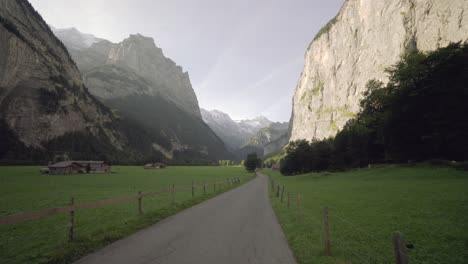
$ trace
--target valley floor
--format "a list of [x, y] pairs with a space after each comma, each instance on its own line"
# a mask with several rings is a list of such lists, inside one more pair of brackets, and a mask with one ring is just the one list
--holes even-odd
[[[283, 177], [277, 172], [265, 169], [264, 173], [270, 175], [274, 181], [285, 188], [283, 203], [276, 196], [276, 191], [269, 191], [273, 206], [291, 247], [298, 262], [302, 264], [309, 263], [394, 263], [392, 237], [394, 231], [400, 231], [407, 243], [413, 244], [414, 249], [408, 249], [410, 263], [423, 263], [428, 264], [445, 263], [460, 264], [468, 262], [468, 172], [445, 168], [417, 166], [409, 167], [392, 165], [369, 169], [361, 169], [340, 173], [312, 173], [296, 176]], [[329, 215], [331, 250], [332, 257], [325, 257], [324, 228], [324, 207], [329, 207]], [[301, 195], [300, 205], [302, 214], [301, 223], [296, 222], [297, 212], [296, 201], [297, 193]], [[291, 208], [287, 209], [287, 196], [289, 192], [291, 199]]]
[[[68, 205], [71, 195], [77, 204], [104, 199], [135, 195], [138, 191], [151, 192], [170, 187], [174, 184], [188, 186], [187, 190], [175, 192], [175, 205], [171, 205], [172, 197], [170, 193], [153, 197], [144, 197], [142, 201], [143, 215], [138, 216], [137, 201], [132, 201], [90, 209], [76, 210], [75, 215], [75, 240], [71, 243], [67, 243], [68, 214], [63, 214], [15, 224], [0, 225], [0, 263], [68, 263], [82, 256], [165, 218], [224, 191], [229, 187], [219, 185], [214, 193], [213, 182], [225, 181], [229, 178], [238, 178], [244, 181], [251, 179], [251, 174], [247, 173], [243, 167], [170, 167], [159, 170], [145, 170], [141, 167], [115, 166], [111, 169], [116, 173], [102, 174], [45, 175], [39, 173], [40, 167], [31, 166], [17, 167], [0, 167], [0, 217]], [[201, 187], [195, 189], [195, 198], [192, 198], [190, 187], [193, 181], [197, 184], [210, 183], [206, 188], [208, 194], [204, 195]]]

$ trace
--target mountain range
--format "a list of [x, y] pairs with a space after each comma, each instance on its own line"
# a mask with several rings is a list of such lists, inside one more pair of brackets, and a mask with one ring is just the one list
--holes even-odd
[[[225, 142], [228, 147], [235, 155], [237, 159], [242, 159], [246, 157], [246, 155], [252, 152], [256, 152], [261, 157], [277, 150], [286, 145], [287, 140], [277, 141], [281, 138], [287, 138], [289, 123], [287, 122], [273, 122], [262, 116], [257, 117], [253, 119], [238, 120], [236, 121], [230, 118], [230, 116], [220, 111], [216, 110], [209, 111], [204, 109], [201, 109], [203, 119], [221, 139]], [[269, 145], [266, 149], [265, 147]]]
[[231, 157], [223, 142], [202, 120], [196, 96], [191, 86], [188, 73], [165, 56], [152, 39], [138, 34], [132, 35], [120, 43], [115, 44], [74, 29], [51, 29], [27, 0], [5, 0], [0, 3], [0, 42], [2, 49], [0, 53], [0, 129], [4, 136], [1, 144], [0, 159], [32, 162], [49, 159], [54, 153], [67, 152], [73, 158], [100, 158], [122, 163], [129, 163], [160, 160], [184, 163], [214, 160]]

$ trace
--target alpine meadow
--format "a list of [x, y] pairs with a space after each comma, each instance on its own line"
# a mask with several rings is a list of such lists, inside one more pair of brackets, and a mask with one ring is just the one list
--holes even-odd
[[466, 264], [468, 260], [468, 0], [348, 0], [236, 1], [132, 0], [71, 1], [51, 0], [0, 0], [0, 264], [168, 264], [197, 263], [378, 264], [439, 263]]

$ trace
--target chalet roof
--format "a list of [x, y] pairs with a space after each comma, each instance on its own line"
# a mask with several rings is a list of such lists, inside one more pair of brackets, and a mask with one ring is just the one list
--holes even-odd
[[47, 166], [50, 168], [63, 168], [73, 165], [71, 164], [76, 164], [80, 166], [84, 166], [88, 164], [103, 164], [107, 162], [103, 161], [77, 161], [71, 160], [69, 161], [64, 161], [58, 162], [54, 164]]
[[81, 166], [80, 164], [75, 161], [63, 161], [47, 166], [50, 168], [63, 168], [71, 166], [72, 164], [76, 164], [80, 166]]
[[72, 161], [80, 164], [101, 164], [106, 163], [108, 162], [102, 161]]

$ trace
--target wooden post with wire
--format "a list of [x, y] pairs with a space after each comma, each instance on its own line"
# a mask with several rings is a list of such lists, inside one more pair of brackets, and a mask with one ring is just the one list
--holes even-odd
[[285, 188], [283, 184], [281, 192], [281, 200], [280, 198], [282, 204], [283, 202], [284, 190]]
[[206, 194], [206, 185], [207, 184], [203, 183], [203, 190], [205, 196]]
[[290, 193], [288, 190], [287, 197], [287, 207], [289, 210], [290, 206]]
[[296, 197], [297, 201], [296, 200], [297, 204], [297, 223], [300, 224], [301, 222], [301, 211], [300, 204], [301, 198], [300, 194], [297, 194], [297, 199]]
[[173, 184], [172, 187], [172, 205], [176, 204], [175, 203], [175, 184]]
[[276, 197], [279, 198], [280, 186], [281, 185], [277, 184]]
[[194, 182], [192, 179], [192, 198], [194, 198]]
[[142, 193], [143, 192], [139, 191], [137, 196], [138, 202], [138, 209], [140, 216], [143, 212], [142, 211]]
[[403, 240], [399, 231], [395, 231], [393, 234], [393, 244], [395, 259], [395, 263], [398, 264], [408, 264], [409, 262], [408, 256]]
[[70, 216], [68, 228], [68, 240], [69, 242], [73, 241], [74, 237], [74, 214], [75, 210], [74, 205], [74, 199], [73, 195], [70, 199], [70, 212], [69, 214]]
[[325, 207], [324, 212], [324, 218], [325, 244], [325, 252], [326, 256], [331, 256], [331, 247], [330, 243], [329, 226], [329, 214], [328, 207]]

